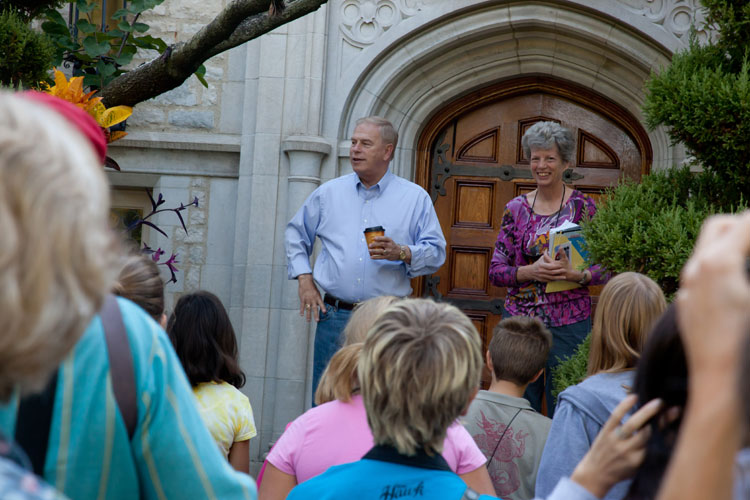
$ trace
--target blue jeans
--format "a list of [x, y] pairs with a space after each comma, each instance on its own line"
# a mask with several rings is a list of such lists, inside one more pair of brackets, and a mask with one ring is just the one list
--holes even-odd
[[327, 303], [326, 308], [326, 313], [321, 313], [319, 319], [316, 330], [314, 346], [313, 373], [312, 389], [314, 406], [314, 395], [321, 377], [330, 360], [339, 349], [343, 343], [342, 334], [352, 312], [351, 310], [337, 309]]
[[548, 327], [552, 334], [553, 342], [545, 367], [544, 380], [540, 377], [537, 381], [527, 387], [524, 397], [528, 399], [534, 409], [541, 412], [542, 402], [542, 397], [544, 394], [547, 404], [547, 414], [548, 418], [553, 418], [556, 401], [552, 396], [552, 370], [560, 364], [560, 360], [564, 360], [572, 355], [578, 347], [585, 339], [591, 329], [591, 320], [589, 318], [579, 322], [558, 327]]

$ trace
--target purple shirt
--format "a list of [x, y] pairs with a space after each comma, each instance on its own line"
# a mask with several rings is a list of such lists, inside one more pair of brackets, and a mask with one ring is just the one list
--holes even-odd
[[[492, 284], [508, 288], [505, 306], [508, 315], [537, 317], [548, 326], [553, 327], [568, 325], [587, 319], [591, 312], [591, 302], [587, 287], [552, 293], [545, 293], [546, 283], [534, 281], [518, 282], [515, 276], [519, 267], [530, 264], [534, 261], [529, 255], [540, 255], [548, 250], [549, 230], [560, 225], [567, 220], [578, 224], [585, 216], [593, 217], [596, 209], [593, 199], [574, 189], [572, 195], [560, 211], [550, 215], [540, 215], [533, 212], [524, 194], [509, 201], [505, 208], [502, 221], [489, 271], [489, 277]], [[592, 277], [590, 284], [604, 284], [610, 277], [597, 265], [588, 268]]]

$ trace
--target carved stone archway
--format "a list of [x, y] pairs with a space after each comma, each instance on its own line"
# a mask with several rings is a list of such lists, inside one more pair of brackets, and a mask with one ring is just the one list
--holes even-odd
[[[549, 75], [584, 87], [614, 102], [639, 119], [644, 96], [643, 85], [651, 72], [668, 63], [673, 52], [685, 45], [686, 19], [694, 19], [697, 11], [693, 0], [663, 0], [657, 9], [637, 0], [622, 0], [593, 6], [588, 2], [572, 1], [488, 2], [467, 1], [441, 2], [441, 7], [430, 6], [411, 16], [403, 16], [377, 39], [364, 47], [338, 86], [348, 92], [339, 121], [338, 137], [346, 139], [357, 117], [376, 114], [389, 118], [399, 129], [401, 137], [393, 169], [400, 175], [414, 180], [417, 141], [422, 129], [437, 108], [457, 97], [504, 80], [522, 76]], [[682, 160], [681, 150], [672, 148], [664, 129], [649, 132], [655, 168], [661, 168]], [[380, 4], [374, 0], [359, 3]], [[346, 154], [343, 146], [338, 154]]]

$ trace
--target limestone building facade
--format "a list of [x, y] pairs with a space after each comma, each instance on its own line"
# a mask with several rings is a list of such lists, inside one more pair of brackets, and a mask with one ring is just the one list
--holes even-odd
[[[389, 118], [401, 132], [392, 170], [423, 185], [434, 197], [453, 252], [440, 276], [415, 282], [415, 293], [431, 293], [464, 305], [480, 329], [487, 329], [496, 310], [497, 293], [482, 280], [481, 266], [487, 250], [460, 242], [461, 234], [493, 234], [497, 208], [508, 197], [529, 188], [517, 142], [523, 129], [538, 118], [556, 119], [577, 130], [579, 139], [578, 168], [570, 180], [593, 193], [624, 175], [633, 177], [683, 161], [682, 150], [672, 147], [663, 129], [648, 131], [643, 123], [644, 80], [687, 44], [689, 28], [702, 20], [697, 0], [330, 0], [316, 12], [207, 62], [207, 89], [193, 77], [177, 89], [136, 107], [128, 126], [129, 136], [110, 147], [123, 172], [109, 172], [116, 207], [149, 209], [144, 187], [164, 194], [169, 207], [198, 197], [200, 206], [189, 208], [186, 235], [171, 214], [160, 215], [159, 224], [171, 235], [168, 239], [146, 228], [142, 238], [151, 246], [179, 253], [179, 283], [168, 285], [168, 305], [182, 292], [200, 288], [215, 292], [228, 307], [240, 341], [241, 361], [248, 378], [244, 391], [251, 400], [260, 436], [251, 443], [252, 459], [258, 462], [288, 422], [309, 407], [313, 330], [300, 318], [296, 282], [287, 280], [283, 237], [285, 225], [306, 198], [320, 183], [349, 172], [348, 141], [356, 118], [375, 114]], [[147, 19], [157, 33], [167, 40], [185, 40], [224, 7], [226, 0], [167, 0]]]

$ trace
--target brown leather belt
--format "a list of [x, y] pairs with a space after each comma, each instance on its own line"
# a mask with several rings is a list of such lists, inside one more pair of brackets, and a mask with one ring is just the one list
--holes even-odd
[[325, 294], [323, 299], [324, 303], [332, 306], [338, 309], [348, 310], [350, 311], [354, 309], [359, 303], [352, 303], [344, 301], [333, 296], [328, 294]]

